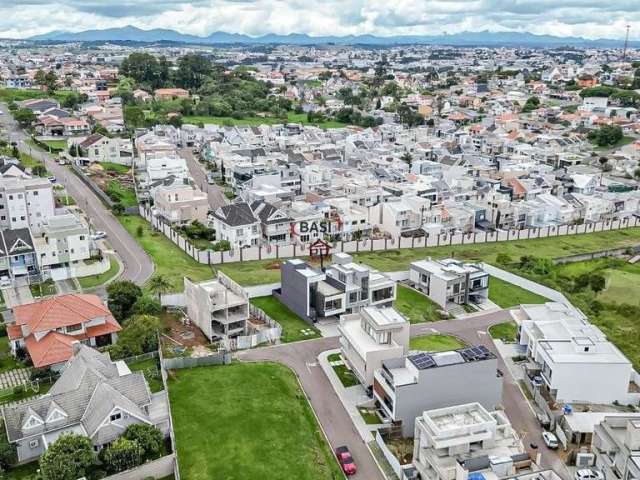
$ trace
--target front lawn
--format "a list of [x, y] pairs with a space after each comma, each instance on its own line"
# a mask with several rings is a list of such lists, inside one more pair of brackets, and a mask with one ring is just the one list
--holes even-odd
[[[129, 233], [142, 247], [155, 263], [155, 274], [161, 274], [171, 282], [176, 292], [182, 292], [184, 288], [183, 283], [183, 277], [185, 276], [196, 282], [203, 281], [214, 277], [213, 271], [209, 265], [198, 263], [160, 232], [153, 230], [150, 224], [139, 215], [122, 215], [117, 218]], [[139, 236], [138, 228], [142, 229]]]
[[427, 335], [417, 336], [410, 339], [409, 349], [430, 352], [438, 352], [458, 349], [467, 346], [459, 339], [451, 335], [441, 334], [429, 334]]
[[338, 377], [345, 388], [351, 387], [359, 384], [360, 383], [357, 378], [355, 374], [344, 364], [339, 364], [341, 365], [336, 365], [332, 367]]
[[281, 341], [285, 343], [321, 337], [319, 331], [308, 323], [299, 317], [285, 305], [276, 298], [272, 296], [252, 298], [251, 303], [265, 312], [270, 317], [281, 325], [283, 330], [281, 337]]
[[362, 407], [358, 407], [359, 412], [366, 424], [371, 425], [381, 424], [382, 422], [379, 416], [375, 410]]
[[113, 255], [109, 255], [110, 267], [107, 271], [101, 274], [88, 276], [86, 277], [81, 277], [77, 279], [81, 287], [86, 290], [94, 288], [98, 286], [102, 285], [113, 278], [118, 274], [119, 270], [119, 263]]
[[[412, 248], [373, 252], [365, 252], [353, 254], [355, 260], [384, 272], [408, 270], [411, 262], [424, 259], [429, 256], [436, 258], [454, 257], [466, 261], [483, 261], [496, 265], [496, 256], [501, 253], [509, 255], [516, 261], [523, 255], [529, 255], [552, 258], [634, 246], [640, 242], [640, 227], [626, 229], [584, 234], [526, 240], [434, 247]], [[246, 262], [239, 262], [220, 265], [218, 268], [243, 286], [280, 282], [279, 265], [284, 259], [272, 259]]]
[[394, 304], [395, 308], [413, 324], [418, 323], [437, 321], [448, 317], [440, 313], [441, 309], [438, 305], [421, 292], [401, 284], [397, 284], [397, 297]]
[[517, 338], [518, 328], [515, 322], [509, 321], [510, 322], [505, 322], [494, 325], [489, 328], [489, 333], [492, 338], [501, 340], [509, 342], [515, 342]]
[[37, 284], [30, 284], [29, 286], [33, 297], [36, 298], [40, 297], [44, 297], [57, 294], [57, 291], [54, 280], [49, 279], [44, 282]]
[[518, 286], [495, 277], [490, 277], [489, 282], [489, 300], [495, 303], [502, 308], [508, 308], [523, 304], [542, 304], [550, 301], [550, 300], [535, 293], [529, 291]]
[[242, 479], [247, 480], [287, 480], [294, 479], [317, 480], [331, 480], [343, 477], [294, 374], [282, 365], [267, 363], [235, 363], [231, 365], [178, 370], [170, 377], [169, 390], [181, 475], [186, 480]]

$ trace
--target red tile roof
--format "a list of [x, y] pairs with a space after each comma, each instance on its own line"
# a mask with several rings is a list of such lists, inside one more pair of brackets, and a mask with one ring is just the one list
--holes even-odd
[[16, 340], [22, 338], [22, 330], [20, 326], [13, 324], [11, 324], [6, 327], [8, 338], [11, 340]]
[[98, 296], [85, 294], [70, 294], [50, 298], [39, 302], [18, 306], [13, 309], [17, 325], [28, 325], [31, 332], [39, 332], [52, 330], [63, 327], [87, 322], [100, 317], [111, 317], [111, 313]]
[[39, 368], [61, 363], [67, 361], [73, 355], [73, 343], [79, 340], [70, 336], [54, 332], [48, 334], [39, 341], [35, 340], [33, 334], [26, 338], [25, 343], [28, 351], [33, 363], [34, 367]]

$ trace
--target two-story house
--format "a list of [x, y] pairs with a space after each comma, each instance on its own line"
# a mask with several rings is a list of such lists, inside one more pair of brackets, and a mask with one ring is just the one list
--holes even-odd
[[255, 246], [259, 245], [262, 233], [260, 220], [255, 216], [250, 206], [246, 203], [242, 202], [219, 207], [213, 214], [213, 227], [216, 231], [216, 241], [227, 240], [233, 248], [240, 248], [248, 246]]
[[122, 329], [107, 307], [97, 295], [83, 294], [68, 294], [14, 307], [13, 311], [16, 322], [6, 327], [13, 355], [20, 348], [26, 349], [35, 368], [50, 367], [57, 370], [62, 369], [73, 353], [73, 344], [79, 342], [92, 346], [99, 347], [110, 345], [117, 340], [117, 332]]

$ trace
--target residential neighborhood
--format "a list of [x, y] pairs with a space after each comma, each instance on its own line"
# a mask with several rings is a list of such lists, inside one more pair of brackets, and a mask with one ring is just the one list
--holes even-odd
[[637, 8], [566, 2], [490, 6], [490, 2], [332, 2], [250, 1], [118, 2], [108, 6], [64, 0], [0, 8], [16, 25], [0, 20], [0, 474], [2, 480], [285, 480], [630, 480], [640, 476], [640, 135], [640, 27]]

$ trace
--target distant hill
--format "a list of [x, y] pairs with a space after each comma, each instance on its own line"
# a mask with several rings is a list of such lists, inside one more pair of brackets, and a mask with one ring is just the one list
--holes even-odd
[[[396, 45], [422, 44], [426, 45], [544, 47], [572, 46], [579, 47], [621, 48], [623, 44], [622, 40], [602, 39], [591, 40], [578, 37], [559, 37], [548, 35], [537, 35], [525, 32], [465, 32], [449, 35], [415, 36], [397, 36], [383, 37], [371, 35], [347, 36], [321, 36], [317, 37], [295, 33], [287, 35], [269, 34], [257, 37], [223, 32], [215, 32], [205, 37], [183, 34], [172, 30], [162, 29], [144, 30], [131, 26], [101, 30], [90, 30], [79, 32], [54, 31], [28, 38], [33, 41], [73, 42], [114, 41], [157, 42], [163, 41], [206, 44], [246, 44], [250, 45], [267, 44], [312, 45], [326, 44], [383, 46]], [[630, 47], [640, 47], [640, 41], [632, 41]]]

